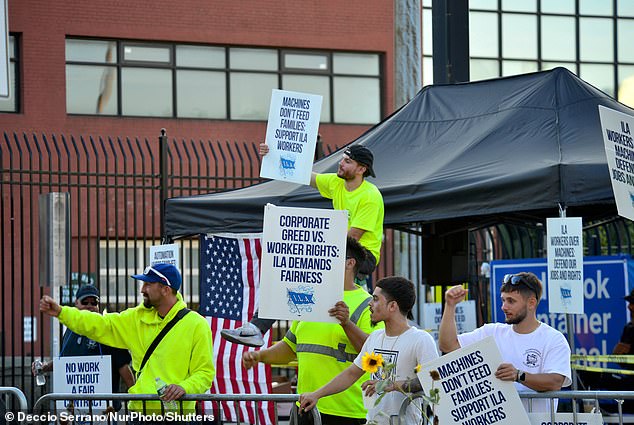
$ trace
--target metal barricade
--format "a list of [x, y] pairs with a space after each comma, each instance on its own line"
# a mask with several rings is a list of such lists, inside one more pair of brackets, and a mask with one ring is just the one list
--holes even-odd
[[[588, 407], [593, 407], [597, 412], [601, 412], [599, 404], [599, 400], [616, 400], [618, 408], [616, 415], [606, 414], [602, 414], [604, 423], [617, 423], [621, 425], [634, 423], [634, 414], [624, 414], [622, 407], [624, 400], [634, 400], [634, 391], [558, 391], [554, 392], [547, 392], [535, 393], [519, 392], [520, 399], [528, 399], [528, 411], [532, 412], [532, 399], [549, 399], [551, 422], [554, 423], [555, 413], [572, 413], [574, 422], [577, 423], [576, 416], [579, 410], [583, 411], [588, 405], [588, 403], [593, 403]], [[405, 398], [401, 404], [398, 415], [392, 415], [390, 418], [390, 425], [402, 425], [401, 418], [404, 418], [409, 405], [416, 399], [421, 398], [420, 394], [413, 394], [411, 397]], [[555, 399], [562, 400], [571, 400], [572, 409], [565, 411], [560, 409], [556, 412], [554, 402]], [[429, 415], [428, 421], [423, 420], [423, 425], [430, 423], [434, 424], [433, 416]], [[427, 411], [428, 404], [423, 403], [423, 411]], [[581, 402], [581, 406], [577, 405]]]
[[[195, 411], [184, 410], [182, 402], [188, 401], [235, 404], [234, 409], [238, 410], [238, 404], [242, 402], [255, 402], [254, 408], [257, 412], [261, 403], [272, 401], [275, 405], [275, 419], [274, 423], [278, 423], [279, 415], [277, 409], [279, 403], [294, 403], [299, 400], [299, 395], [293, 394], [189, 394], [182, 397], [179, 401], [179, 412], [168, 412], [162, 407], [160, 412], [156, 411], [148, 411], [145, 407], [140, 411], [130, 411], [127, 405], [128, 401], [141, 401], [144, 407], [147, 402], [160, 400], [157, 394], [73, 394], [51, 393], [43, 396], [37, 400], [33, 407], [31, 418], [35, 418], [34, 422], [39, 421], [48, 423], [70, 418], [87, 424], [98, 423], [117, 423], [133, 421], [159, 421], [163, 418], [177, 419], [184, 422], [209, 423], [221, 424], [224, 420], [221, 409], [214, 409], [210, 412], [202, 413], [198, 407]], [[66, 413], [58, 411], [55, 407], [55, 401], [72, 401], [74, 400], [89, 401], [108, 401], [110, 406], [115, 400], [121, 402], [123, 406], [120, 411], [101, 412], [97, 411], [90, 405], [86, 413]], [[260, 415], [254, 415], [254, 421], [246, 421], [238, 413], [237, 420], [229, 421], [240, 425], [244, 423], [261, 424]], [[311, 409], [313, 420], [313, 425], [321, 425], [321, 419], [318, 408]], [[297, 425], [297, 415], [290, 412], [289, 425]], [[216, 418], [214, 412], [220, 412], [220, 417]]]
[[[26, 396], [20, 389], [13, 387], [0, 387], [0, 423], [4, 424], [15, 423], [17, 419], [15, 415], [16, 412], [28, 412], [28, 404]], [[13, 400], [17, 400], [17, 406], [12, 403], [6, 403], [5, 396], [9, 394], [13, 395]]]

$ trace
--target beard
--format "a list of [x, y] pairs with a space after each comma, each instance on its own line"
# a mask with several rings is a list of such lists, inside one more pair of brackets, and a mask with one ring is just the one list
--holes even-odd
[[526, 309], [525, 309], [519, 313], [513, 318], [505, 318], [505, 323], [508, 324], [512, 325], [521, 323], [526, 317], [527, 313]]
[[148, 308], [152, 308], [153, 306], [151, 302], [148, 298], [145, 298], [143, 301], [143, 303], [144, 307]]
[[343, 170], [342, 169], [338, 169], [337, 172], [337, 176], [342, 179], [347, 181], [350, 180], [354, 179], [354, 175], [350, 175]]

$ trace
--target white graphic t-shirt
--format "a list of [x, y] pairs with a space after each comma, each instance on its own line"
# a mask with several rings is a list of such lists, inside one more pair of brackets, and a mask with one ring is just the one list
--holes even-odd
[[[414, 378], [416, 366], [438, 358], [438, 354], [435, 343], [430, 334], [425, 331], [412, 327], [400, 335], [391, 337], [386, 335], [384, 329], [376, 330], [370, 334], [359, 354], [354, 361], [355, 365], [362, 369], [362, 358], [365, 353], [381, 354], [385, 363], [397, 364], [395, 368], [391, 370], [388, 379], [399, 381]], [[376, 407], [368, 409], [367, 420], [374, 420], [380, 425], [388, 425], [390, 416], [397, 415], [403, 401], [406, 397], [398, 391], [387, 392]], [[417, 425], [421, 423], [421, 407], [409, 406], [405, 420], [401, 420], [401, 425]], [[373, 374], [372, 379], [380, 379], [380, 376]]]
[[[563, 387], [571, 386], [570, 348], [563, 334], [543, 322], [536, 330], [529, 334], [519, 334], [514, 331], [512, 325], [500, 323], [491, 323], [483, 326], [471, 332], [461, 334], [457, 337], [462, 348], [493, 335], [502, 357], [504, 363], [510, 363], [516, 368], [531, 374], [538, 373], [557, 373], [565, 377]], [[538, 412], [550, 412], [550, 404], [549, 399], [532, 399], [532, 408], [528, 409], [531, 404], [530, 399], [521, 399], [527, 411]], [[536, 392], [520, 383], [515, 383], [518, 392]], [[555, 410], [557, 406], [557, 400], [555, 400]]]

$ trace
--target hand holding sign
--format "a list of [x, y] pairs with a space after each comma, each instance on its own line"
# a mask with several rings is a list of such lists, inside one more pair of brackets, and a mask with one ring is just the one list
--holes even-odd
[[273, 90], [266, 135], [266, 143], [260, 146], [260, 153], [263, 157], [260, 176], [279, 180], [283, 180], [308, 185], [310, 181], [322, 102], [322, 96], [310, 94], [279, 90]]
[[[489, 337], [479, 342], [455, 351], [423, 365], [417, 376], [427, 394], [437, 387], [440, 391], [437, 413], [440, 423], [459, 423], [465, 425], [475, 425], [484, 423], [502, 425], [528, 425], [529, 421], [514, 384], [509, 380], [510, 369], [502, 363], [501, 356], [494, 339]], [[432, 375], [439, 377], [437, 381], [432, 379]], [[498, 372], [504, 379], [497, 378]]]

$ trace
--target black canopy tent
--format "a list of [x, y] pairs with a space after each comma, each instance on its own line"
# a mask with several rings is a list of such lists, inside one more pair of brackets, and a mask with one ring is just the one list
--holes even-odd
[[[616, 211], [605, 155], [598, 111], [598, 104], [632, 115], [633, 111], [561, 67], [553, 70], [471, 83], [425, 87], [406, 105], [353, 142], [367, 146], [375, 155], [376, 179], [371, 179], [382, 192], [385, 204], [385, 226], [392, 226], [443, 221], [453, 228], [466, 228], [501, 219], [541, 220], [558, 215], [559, 207], [567, 207], [569, 216], [599, 217], [615, 215]], [[332, 204], [311, 187], [276, 181], [268, 181], [247, 188], [221, 193], [168, 199], [166, 203], [165, 236], [169, 239], [201, 233], [220, 232], [253, 232], [262, 230], [263, 208], [266, 203], [288, 206], [330, 208]], [[316, 172], [335, 172], [341, 154], [335, 153], [313, 165]]]

